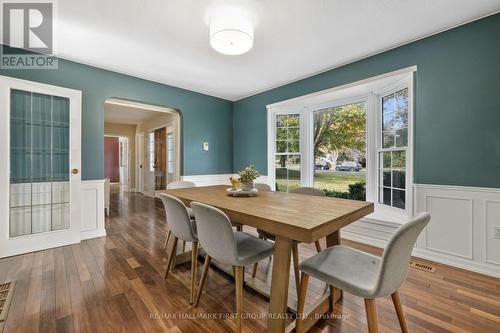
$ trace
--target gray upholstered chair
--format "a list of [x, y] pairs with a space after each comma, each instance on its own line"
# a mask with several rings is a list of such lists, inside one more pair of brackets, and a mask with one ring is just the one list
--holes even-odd
[[[300, 283], [299, 262], [298, 247], [298, 243], [294, 242], [292, 246], [292, 253], [293, 265], [295, 277], [297, 292], [299, 288]], [[319, 196], [326, 196], [325, 192], [321, 190], [315, 188], [309, 187], [301, 187], [293, 189], [288, 193], [302, 194], [306, 195]], [[267, 240], [275, 241], [275, 236], [268, 233], [261, 229], [257, 229], [260, 238]], [[315, 246], [318, 253], [321, 251], [321, 246], [319, 240], [315, 242]], [[257, 269], [258, 267], [258, 263], [255, 263], [253, 268], [252, 277], [256, 276]]]
[[[196, 183], [189, 181], [175, 181], [168, 184], [167, 185], [167, 189], [176, 189], [187, 188], [196, 187]], [[171, 233], [169, 229], [167, 236], [165, 240], [164, 247], [162, 248], [166, 249], [167, 247], [168, 242], [171, 236]], [[188, 213], [191, 219], [194, 219], [194, 215], [191, 209], [192, 208], [186, 207], [188, 211]], [[185, 241], [183, 241], [183, 253], [185, 250], [185, 245], [186, 245]]]
[[332, 246], [301, 263], [300, 268], [302, 272], [297, 311], [299, 315], [296, 324], [296, 332], [302, 332], [302, 325], [304, 308], [307, 292], [309, 276], [316, 278], [330, 285], [332, 296], [336, 288], [364, 298], [368, 325], [370, 333], [378, 332], [377, 316], [375, 298], [391, 295], [402, 331], [409, 332], [406, 323], [399, 297], [398, 290], [405, 279], [408, 271], [412, 250], [419, 235], [431, 219], [429, 213], [422, 213], [403, 225], [394, 233], [387, 244], [382, 257], [375, 256], [353, 248], [341, 245]]
[[198, 251], [198, 240], [195, 221], [190, 218], [187, 208], [182, 201], [175, 197], [164, 193], [159, 195], [165, 207], [167, 223], [170, 231], [174, 237], [171, 251], [168, 257], [165, 275], [167, 279], [172, 264], [177, 253], [177, 248], [178, 240], [180, 239], [185, 242], [192, 242], [191, 275], [191, 283], [190, 304], [193, 304], [195, 293], [195, 285]]
[[195, 306], [197, 306], [201, 295], [208, 270], [212, 258], [220, 263], [233, 266], [235, 278], [237, 323], [237, 332], [241, 332], [241, 323], [243, 308], [243, 291], [244, 267], [253, 264], [258, 261], [271, 255], [273, 251], [273, 244], [243, 232], [233, 231], [231, 222], [225, 213], [214, 207], [200, 203], [192, 202], [191, 205], [195, 214], [199, 240], [202, 247], [207, 253], [196, 297]]
[[196, 185], [194, 182], [188, 181], [176, 181], [172, 182], [167, 185], [167, 189], [174, 189], [185, 188], [196, 187]]
[[255, 183], [254, 186], [258, 191], [271, 191], [272, 189], [268, 184], [262, 183]]

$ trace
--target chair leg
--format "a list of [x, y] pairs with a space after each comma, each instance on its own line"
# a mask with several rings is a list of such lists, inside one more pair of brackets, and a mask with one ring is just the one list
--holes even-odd
[[335, 306], [337, 301], [340, 297], [339, 292], [340, 294], [340, 290], [338, 288], [334, 288], [336, 287], [330, 285], [330, 294], [331, 310], [333, 311], [335, 310]]
[[169, 230], [167, 234], [167, 236], [164, 243], [163, 249], [167, 249], [167, 247], [169, 240], [171, 236], [171, 231]]
[[236, 227], [236, 231], [241, 232], [243, 231], [243, 226], [241, 225], [237, 225]]
[[397, 291], [392, 294], [391, 295], [395, 308], [400, 325], [401, 329], [403, 333], [408, 333], [408, 329], [405, 317], [402, 306], [400, 301], [399, 292]]
[[165, 280], [168, 276], [168, 274], [170, 270], [173, 260], [176, 255], [176, 254], [178, 239], [177, 237], [174, 237], [173, 242], [172, 248], [169, 256], [167, 262], [166, 270], [165, 275]]
[[192, 248], [191, 269], [191, 287], [190, 300], [190, 304], [194, 304], [195, 292], [195, 285], [197, 269], [198, 246], [198, 242], [193, 242], [192, 244]]
[[256, 276], [258, 266], [258, 262], [256, 262], [253, 267], [252, 276], [252, 278], [255, 278]]
[[318, 253], [320, 253], [322, 251], [320, 241], [318, 240], [316, 241], [315, 242], [315, 246]]
[[185, 253], [186, 252], [185, 248], [186, 250], [186, 241], [183, 241], [182, 253]]
[[378, 333], [378, 320], [377, 316], [376, 303], [375, 299], [366, 299], [364, 300], [365, 304], [366, 315], [367, 317], [368, 329], [369, 333]]
[[194, 305], [196, 308], [198, 305], [199, 301], [204, 285], [205, 281], [209, 268], [211, 260], [211, 257], [207, 255], [206, 256], [205, 261], [200, 279], [198, 288]]
[[295, 330], [297, 333], [301, 333], [303, 332], [302, 325], [304, 319], [304, 311], [305, 303], [307, 296], [308, 283], [309, 279], [309, 275], [303, 272], [302, 272], [301, 276], [301, 280], [300, 287], [298, 294], [297, 313], [296, 323]]
[[300, 288], [300, 281], [299, 262], [298, 247], [298, 243], [294, 241], [292, 245], [292, 255], [294, 272], [295, 276], [296, 287], [297, 293]]
[[243, 266], [234, 266], [235, 275], [235, 279], [236, 299], [236, 315], [237, 333], [241, 333], [242, 327], [243, 305], [244, 299], [243, 290], [244, 268]]

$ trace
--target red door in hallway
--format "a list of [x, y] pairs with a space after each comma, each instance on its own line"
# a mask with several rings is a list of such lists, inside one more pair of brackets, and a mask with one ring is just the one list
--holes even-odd
[[154, 133], [155, 139], [155, 190], [159, 190], [166, 189], [167, 162], [166, 156], [167, 152], [166, 137], [166, 128], [165, 127], [158, 129], [156, 129]]
[[119, 139], [116, 137], [104, 137], [104, 170], [105, 178], [109, 178], [112, 183], [120, 182], [119, 165]]

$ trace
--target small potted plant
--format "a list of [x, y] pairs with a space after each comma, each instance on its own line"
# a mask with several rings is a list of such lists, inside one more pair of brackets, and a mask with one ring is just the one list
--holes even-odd
[[253, 165], [249, 165], [239, 172], [239, 174], [241, 185], [242, 190], [252, 190], [254, 187], [254, 180], [258, 178], [260, 174], [255, 168]]

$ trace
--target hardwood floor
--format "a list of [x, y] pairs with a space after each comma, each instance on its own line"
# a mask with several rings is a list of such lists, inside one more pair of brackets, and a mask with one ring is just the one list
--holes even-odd
[[[18, 280], [7, 321], [0, 323], [0, 331], [7, 332], [213, 332], [230, 332], [235, 330], [235, 320], [220, 318], [236, 310], [234, 282], [226, 274], [214, 269], [209, 271], [198, 309], [189, 305], [190, 287], [190, 263], [182, 264], [164, 280], [166, 255], [163, 245], [167, 230], [165, 225], [163, 207], [151, 199], [135, 194], [112, 194], [110, 218], [106, 220], [108, 237], [84, 241], [80, 244], [7, 258], [0, 260], [0, 281]], [[500, 280], [438, 264], [434, 264], [436, 273], [429, 273], [412, 268], [400, 292], [401, 300], [410, 332], [500, 332]], [[344, 297], [333, 313], [337, 319], [320, 320], [310, 332], [368, 332], [363, 299], [344, 293]], [[243, 320], [243, 332], [265, 332], [268, 302], [261, 296], [247, 289], [244, 293], [244, 310], [253, 316], [262, 317]], [[400, 332], [398, 320], [390, 297], [377, 299], [380, 332]], [[306, 306], [323, 293], [324, 285], [311, 278]], [[270, 283], [270, 260], [264, 260], [259, 265], [256, 277], [263, 283]], [[300, 244], [299, 252], [302, 259], [316, 253], [314, 244], [306, 245]], [[348, 244], [379, 255], [380, 249], [343, 240], [343, 244]], [[296, 304], [296, 294], [291, 271], [289, 303]], [[245, 269], [245, 280], [251, 279], [252, 268]], [[200, 257], [198, 277], [201, 272], [202, 261]]]

